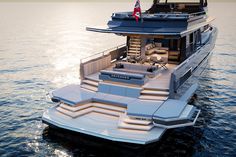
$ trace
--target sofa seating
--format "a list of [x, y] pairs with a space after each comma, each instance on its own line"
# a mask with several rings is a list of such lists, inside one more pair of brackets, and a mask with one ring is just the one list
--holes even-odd
[[162, 43], [156, 43], [152, 44], [147, 44], [145, 47], [145, 53], [146, 55], [150, 55], [154, 53], [161, 54], [166, 54], [168, 52], [169, 48], [167, 47], [162, 47]]
[[154, 66], [139, 64], [134, 64], [126, 62], [122, 62], [124, 63], [118, 63], [118, 66], [116, 66], [112, 69], [115, 71], [127, 72], [131, 73], [135, 73], [142, 74], [146, 75], [150, 77], [154, 77], [157, 74], [158, 66]]

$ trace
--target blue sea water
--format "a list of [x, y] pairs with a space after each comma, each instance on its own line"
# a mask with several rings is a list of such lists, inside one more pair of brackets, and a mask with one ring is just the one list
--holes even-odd
[[[191, 127], [171, 130], [164, 135], [161, 141], [150, 146], [135, 150], [127, 148], [120, 148], [102, 143], [97, 143], [90, 146], [65, 139], [48, 130], [46, 125], [42, 124], [41, 117], [44, 109], [54, 105], [46, 96], [47, 92], [53, 89], [67, 85], [71, 83], [79, 83], [79, 62], [81, 58], [125, 42], [125, 38], [112, 35], [93, 33], [84, 31], [86, 26], [103, 25], [109, 19], [112, 12], [132, 10], [134, 4], [128, 3], [0, 3], [0, 156], [208, 156], [236, 156], [236, 36], [236, 10], [236, 3], [210, 3], [209, 10], [209, 14], [217, 18], [214, 24], [218, 27], [219, 33], [216, 45], [209, 67], [205, 72], [200, 80], [200, 86], [197, 92], [198, 96], [194, 104], [202, 110], [200, 117], [195, 126]], [[142, 8], [147, 8], [151, 4], [145, 3]], [[91, 138], [84, 142], [90, 143], [94, 141]]]

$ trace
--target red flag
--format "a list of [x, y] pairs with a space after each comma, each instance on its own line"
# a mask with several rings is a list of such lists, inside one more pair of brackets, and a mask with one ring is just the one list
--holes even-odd
[[141, 13], [140, 0], [136, 0], [135, 6], [134, 9], [132, 16], [135, 17], [136, 21], [137, 23], [140, 17], [141, 19]]

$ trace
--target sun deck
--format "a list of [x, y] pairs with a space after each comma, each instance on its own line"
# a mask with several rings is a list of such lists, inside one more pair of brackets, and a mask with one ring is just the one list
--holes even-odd
[[190, 2], [175, 2], [171, 1], [173, 2], [169, 2], [157, 3], [153, 4], [150, 9], [142, 12], [141, 20], [137, 23], [131, 12], [121, 12], [113, 13], [110, 20], [106, 26], [94, 27], [87, 27], [86, 30], [91, 31], [105, 33], [114, 33], [126, 36], [127, 34], [140, 35], [162, 35], [173, 36], [173, 35], [182, 37], [186, 35], [186, 32], [190, 33], [194, 31], [207, 24], [211, 23], [213, 19], [209, 18], [206, 12], [205, 6], [208, 3], [199, 3], [199, 1], [194, 3]]

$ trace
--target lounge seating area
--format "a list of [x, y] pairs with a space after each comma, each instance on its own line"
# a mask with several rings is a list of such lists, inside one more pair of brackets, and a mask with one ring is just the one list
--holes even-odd
[[164, 47], [163, 48], [162, 43], [150, 43], [146, 45], [145, 48], [145, 53], [146, 55], [150, 55], [154, 53], [159, 54], [167, 54], [169, 49], [168, 47]]
[[[88, 90], [98, 92], [102, 81], [104, 83], [109, 82], [114, 85], [124, 85], [130, 87], [151, 87], [155, 89], [160, 89], [158, 88], [169, 90], [170, 72], [177, 66], [179, 57], [179, 51], [172, 51], [178, 47], [178, 41], [170, 39], [154, 38], [141, 39], [138, 35], [137, 37], [130, 37], [132, 42], [128, 41], [129, 45], [126, 45], [126, 49], [121, 49], [122, 53], [115, 53], [116, 55], [109, 52], [104, 54], [93, 57], [91, 60], [87, 60], [81, 65], [80, 69], [81, 73], [82, 83], [81, 87]], [[119, 55], [126, 53], [128, 57], [122, 57]], [[138, 53], [130, 53], [135, 49]], [[131, 96], [134, 97], [138, 97], [138, 93]], [[177, 47], [173, 46], [177, 44]], [[106, 91], [108, 89], [106, 85]], [[105, 90], [105, 84], [104, 87]]]
[[135, 73], [147, 75], [147, 76], [152, 77], [156, 76], [156, 75], [158, 71], [158, 64], [157, 66], [151, 65], [140, 64], [138, 63], [135, 64], [127, 62], [119, 62], [121, 63], [117, 63], [113, 69], [115, 71], [127, 72], [131, 73]]
[[[157, 64], [160, 63], [161, 67], [162, 67], [166, 69], [166, 67], [162, 65], [165, 64], [170, 63], [174, 64], [178, 64], [180, 61], [180, 51], [178, 50], [171, 50], [167, 47], [162, 47], [162, 44], [160, 43], [156, 43], [152, 44], [147, 44], [145, 47], [145, 54], [147, 58], [151, 59], [150, 62], [156, 62]], [[159, 59], [155, 59], [156, 56]]]

